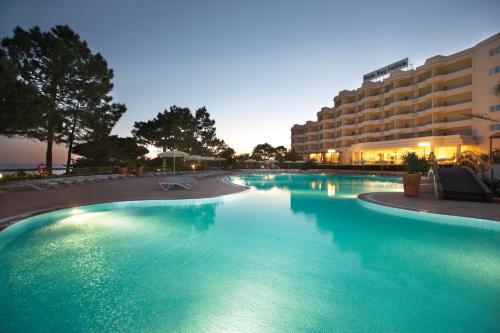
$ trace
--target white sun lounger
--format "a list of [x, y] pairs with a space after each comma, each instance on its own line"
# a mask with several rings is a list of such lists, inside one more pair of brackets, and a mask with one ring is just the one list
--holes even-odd
[[164, 191], [168, 191], [168, 190], [176, 188], [176, 187], [191, 190], [197, 183], [197, 182], [194, 178], [190, 177], [182, 176], [175, 176], [173, 177], [169, 177], [164, 179], [163, 181], [159, 183], [160, 188]]

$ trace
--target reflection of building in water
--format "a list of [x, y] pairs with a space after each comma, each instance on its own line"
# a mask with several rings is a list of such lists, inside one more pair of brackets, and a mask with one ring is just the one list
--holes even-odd
[[[430, 281], [425, 277], [427, 271], [415, 271], [412, 267], [436, 267], [436, 262], [445, 261], [460, 265], [460, 260], [469, 256], [480, 248], [486, 251], [498, 251], [498, 235], [488, 230], [464, 228], [418, 220], [402, 220], [398, 217], [370, 210], [363, 207], [357, 199], [332, 199], [328, 196], [308, 195], [301, 191], [290, 191], [290, 208], [293, 213], [307, 216], [313, 221], [321, 232], [330, 234], [336, 249], [357, 255], [363, 268], [380, 273], [397, 283], [411, 279], [419, 279]], [[346, 191], [351, 192], [352, 185], [359, 186], [373, 180], [361, 179], [335, 183], [331, 185], [339, 185]], [[452, 284], [459, 283], [450, 270], [440, 270], [436, 278], [445, 281], [455, 280]], [[464, 248], [457, 249], [457, 244], [463, 244], [462, 239], [472, 240], [466, 244]], [[440, 249], [440, 255], [449, 257], [435, 257], [437, 245]]]
[[327, 181], [327, 195], [330, 197], [334, 197], [336, 192], [336, 185], [332, 183], [329, 181]]

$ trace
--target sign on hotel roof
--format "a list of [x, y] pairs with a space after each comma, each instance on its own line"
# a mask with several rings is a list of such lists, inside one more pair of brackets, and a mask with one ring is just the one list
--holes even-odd
[[404, 58], [391, 64], [366, 74], [363, 77], [363, 81], [376, 79], [377, 78], [388, 74], [393, 71], [397, 69], [402, 69], [400, 68], [408, 67], [408, 58]]

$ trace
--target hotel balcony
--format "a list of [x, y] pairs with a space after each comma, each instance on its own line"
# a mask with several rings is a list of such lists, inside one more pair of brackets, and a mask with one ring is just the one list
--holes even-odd
[[410, 85], [401, 86], [394, 88], [394, 94], [409, 92], [413, 91], [415, 89], [415, 85], [413, 84], [408, 84]]
[[415, 88], [419, 89], [425, 87], [427, 85], [431, 84], [433, 80], [432, 77], [433, 76], [429, 74], [429, 76], [424, 79], [420, 80], [422, 81], [417, 81], [417, 83], [415, 83]]
[[458, 127], [466, 127], [470, 126], [470, 118], [464, 117], [460, 118], [462, 119], [454, 119], [442, 121], [434, 122], [434, 129], [437, 130], [442, 129], [446, 129]]
[[403, 107], [411, 105], [415, 103], [417, 99], [418, 98], [416, 98], [412, 96], [405, 96], [399, 99], [398, 99], [394, 102], [394, 106], [397, 107]]
[[472, 83], [470, 82], [467, 82], [456, 85], [445, 85], [438, 90], [434, 90], [433, 96], [437, 98], [444, 97], [452, 95], [465, 94], [463, 93], [471, 92], [472, 88]]
[[472, 108], [472, 103], [471, 99], [469, 99], [464, 101], [450, 102], [446, 102], [446, 104], [442, 105], [443, 104], [434, 107], [433, 109], [434, 113], [443, 112], [450, 112], [463, 110]]
[[463, 76], [468, 75], [472, 75], [472, 66], [467, 67], [454, 70], [451, 70], [440, 73], [438, 73], [434, 75], [434, 79], [433, 81], [437, 83], [438, 82], [454, 79]]
[[382, 96], [383, 95], [379, 93], [379, 94], [367, 96], [364, 98], [364, 102], [368, 103], [370, 102], [379, 101]]
[[355, 99], [353, 100], [347, 101], [342, 103], [342, 106], [345, 107], [353, 107], [357, 106], [358, 102], [360, 102], [359, 100]]

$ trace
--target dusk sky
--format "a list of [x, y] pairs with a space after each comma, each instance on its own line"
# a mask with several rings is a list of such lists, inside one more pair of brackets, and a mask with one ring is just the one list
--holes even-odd
[[[173, 104], [188, 107], [192, 110], [205, 105], [216, 121], [219, 136], [239, 152], [249, 152], [258, 143], [290, 146], [290, 126], [312, 120], [321, 107], [333, 105], [332, 98], [339, 90], [357, 88], [361, 83], [363, 74], [408, 56], [414, 67], [421, 65], [426, 58], [439, 54], [445, 55], [467, 48], [500, 31], [500, 1], [366, 1], [188, 1], [46, 1], [0, 0], [0, 37], [10, 36], [16, 24], [26, 29], [38, 24], [44, 31], [57, 24], [68, 24], [87, 42], [93, 51], [102, 53], [115, 73], [113, 94], [115, 101], [125, 103], [129, 109], [113, 132], [122, 136], [128, 136], [135, 121], [150, 119]], [[37, 163], [44, 160], [45, 145], [0, 138], [0, 163]], [[64, 161], [64, 149], [56, 149], [55, 163]]]

